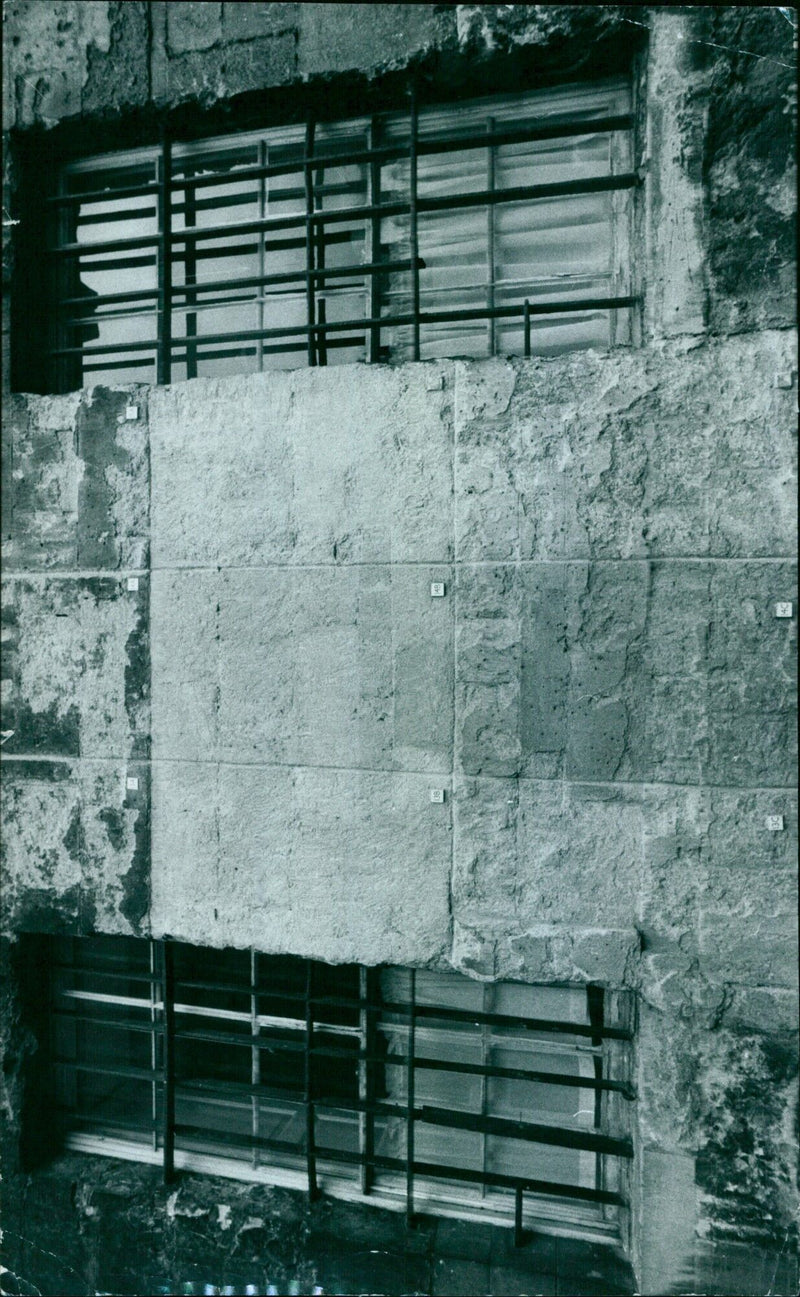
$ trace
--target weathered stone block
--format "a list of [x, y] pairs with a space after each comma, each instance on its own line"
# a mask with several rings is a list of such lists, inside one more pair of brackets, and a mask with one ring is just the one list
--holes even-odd
[[224, 41], [235, 41], [250, 40], [257, 37], [275, 35], [290, 31], [294, 32], [298, 22], [300, 5], [293, 3], [288, 3], [238, 2], [227, 0], [222, 7], [222, 36]]
[[[4, 413], [8, 417], [13, 465], [12, 479], [13, 529], [4, 550], [7, 569], [143, 567], [149, 559], [147, 542], [149, 479], [145, 396], [143, 390], [97, 388], [60, 397], [27, 396], [13, 399]], [[139, 421], [126, 421], [123, 408], [133, 401], [140, 409]]]
[[219, 3], [184, 3], [180, 0], [173, 0], [167, 6], [167, 37], [169, 51], [173, 54], [180, 54], [188, 51], [207, 50], [219, 42], [222, 33], [221, 16], [223, 6]]
[[3, 730], [11, 730], [4, 743], [4, 753], [124, 758], [145, 754], [149, 729], [149, 663], [147, 659], [147, 589], [144, 580], [138, 592], [128, 592], [124, 583], [113, 577], [58, 578], [8, 578], [3, 584], [4, 664]]
[[4, 929], [9, 932], [36, 931], [147, 933], [149, 904], [149, 800], [146, 768], [139, 766], [140, 788], [134, 800], [125, 792], [125, 779], [130, 767], [109, 762], [76, 763], [39, 761], [4, 761], [3, 798], [3, 887]]
[[570, 786], [557, 782], [459, 779], [455, 793], [453, 917], [466, 927], [496, 936], [523, 934], [542, 924], [573, 924], [580, 928], [622, 928], [635, 926], [641, 862], [642, 809], [640, 795], [629, 790]]
[[556, 559], [790, 555], [794, 552], [796, 463], [790, 404], [774, 385], [775, 374], [796, 368], [793, 339], [788, 333], [769, 333], [697, 346], [677, 342], [659, 351], [580, 354], [544, 360], [459, 364], [456, 369], [456, 549], [461, 560]]
[[450, 807], [431, 805], [424, 776], [368, 772], [167, 762], [154, 766], [153, 862], [153, 930], [200, 944], [247, 946], [274, 953], [289, 952], [339, 962], [423, 964], [439, 956], [449, 941]]
[[447, 378], [448, 366], [419, 365], [400, 369], [335, 367], [193, 382], [155, 390], [151, 396], [152, 528], [155, 566], [218, 564], [229, 565], [426, 561], [446, 562], [452, 553], [452, 482], [450, 397], [447, 385], [430, 390], [432, 373]]
[[358, 566], [306, 569], [281, 568], [154, 574], [153, 658], [155, 751], [158, 756], [274, 764], [449, 771], [452, 727], [452, 600], [430, 598], [431, 580], [449, 581], [448, 569], [402, 566]]

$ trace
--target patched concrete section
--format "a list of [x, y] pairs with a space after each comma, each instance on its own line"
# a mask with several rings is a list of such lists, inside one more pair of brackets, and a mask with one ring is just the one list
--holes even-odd
[[152, 932], [217, 946], [253, 946], [265, 952], [289, 952], [337, 962], [424, 964], [441, 957], [449, 941], [450, 806], [430, 804], [428, 780], [422, 776], [351, 771], [155, 762], [154, 767]]
[[230, 570], [219, 572], [153, 574], [154, 755], [162, 758], [450, 772], [452, 721], [452, 599], [430, 597], [431, 581], [450, 583], [450, 568], [362, 565], [345, 568]]
[[[148, 562], [148, 503], [149, 487], [148, 442], [145, 394], [143, 388], [111, 389], [99, 387], [58, 397], [22, 396], [8, 398], [3, 412], [12, 460], [9, 493], [10, 515], [5, 524], [8, 536], [4, 549], [5, 570], [143, 568]], [[127, 408], [137, 409], [136, 420], [126, 418]]]
[[675, 342], [653, 350], [603, 354], [595, 352], [543, 360], [456, 364], [456, 556], [463, 562], [600, 558], [790, 556], [795, 553], [796, 517], [795, 394], [776, 380], [797, 368], [794, 334], [774, 332], [697, 346]]
[[380, 366], [342, 367], [195, 381], [152, 391], [150, 399], [153, 565], [157, 568], [187, 565], [337, 564], [379, 562], [447, 562], [452, 556], [452, 397], [449, 364], [427, 364], [391, 369]]
[[[100, 932], [147, 935], [149, 906], [149, 798], [147, 768], [109, 762], [86, 762], [3, 761], [3, 932], [42, 931], [73, 933]], [[126, 790], [126, 779], [135, 768], [140, 787], [134, 796]]]

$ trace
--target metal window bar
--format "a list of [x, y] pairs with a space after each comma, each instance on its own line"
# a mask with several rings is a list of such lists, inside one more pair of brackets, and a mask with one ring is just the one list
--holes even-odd
[[[152, 1031], [162, 1050], [160, 1066], [98, 1065], [90, 1057], [59, 1060], [70, 1073], [92, 1072], [163, 1085], [163, 1104], [154, 1121], [138, 1123], [163, 1144], [165, 1179], [173, 1177], [175, 1136], [244, 1149], [257, 1165], [264, 1149], [297, 1156], [298, 1144], [267, 1135], [253, 1116], [248, 1132], [194, 1126], [175, 1117], [175, 1041], [196, 1038], [250, 1050], [249, 1083], [208, 1079], [191, 1081], [192, 1092], [250, 1107], [254, 1115], [261, 1100], [288, 1092], [280, 1084], [264, 1085], [260, 1061], [261, 1050], [303, 1052], [302, 1091], [306, 1122], [305, 1149], [309, 1194], [318, 1194], [317, 1162], [355, 1166], [365, 1193], [373, 1188], [376, 1171], [401, 1171], [405, 1175], [407, 1215], [413, 1220], [416, 1176], [512, 1192], [516, 1233], [521, 1227], [524, 1193], [580, 1201], [602, 1207], [626, 1205], [624, 1195], [597, 1178], [593, 1186], [490, 1170], [484, 1159], [481, 1169], [415, 1158], [415, 1136], [417, 1124], [480, 1133], [484, 1145], [490, 1135], [597, 1154], [598, 1162], [608, 1156], [631, 1159], [632, 1141], [602, 1130], [603, 1108], [595, 1106], [594, 1130], [498, 1116], [482, 1095], [480, 1113], [416, 1102], [415, 1072], [421, 1068], [478, 1076], [483, 1087], [494, 1077], [592, 1089], [597, 1106], [605, 1092], [635, 1097], [627, 1081], [604, 1074], [603, 1051], [613, 1041], [618, 1049], [631, 1039], [629, 1027], [608, 1022], [600, 987], [587, 991], [588, 1023], [533, 1018], [489, 1011], [485, 996], [482, 1012], [419, 1002], [415, 972], [409, 969], [409, 992], [402, 1001], [385, 1000], [376, 970], [359, 969], [357, 994], [315, 994], [313, 960], [305, 961], [305, 984], [302, 990], [264, 984], [257, 954], [251, 953], [247, 981], [182, 977], [179, 988], [242, 993], [249, 1007], [241, 1012], [202, 1006], [203, 996], [192, 995], [197, 1004], [177, 1004], [173, 946], [165, 939], [151, 946], [151, 975], [87, 966], [84, 976], [92, 987], [106, 979], [134, 980], [143, 986], [142, 997], [109, 996], [68, 983], [58, 994], [71, 997], [69, 1018], [91, 1022], [96, 1030], [108, 1027]], [[536, 1032], [536, 1049], [557, 1047], [561, 1034], [587, 1042], [578, 1048], [593, 1061], [593, 1077], [492, 1064], [492, 1041], [520, 1041], [519, 1033]], [[418, 1053], [416, 1029], [427, 1022], [427, 1031], [470, 1025], [483, 1042], [481, 1062], [467, 1063]], [[314, 1121], [317, 1106], [334, 1107], [357, 1118], [360, 1133], [357, 1153], [317, 1142]], [[327, 1096], [315, 1087], [313, 1061], [317, 1058], [348, 1060], [358, 1081], [357, 1097]], [[103, 1003], [113, 998], [161, 1015], [156, 1024], [78, 1013], [83, 996]], [[378, 1116], [401, 1120], [406, 1130], [406, 1157], [392, 1158], [375, 1153], [374, 1119]], [[242, 1021], [241, 1034], [210, 1030], [175, 1030], [175, 1014], [193, 1011]], [[377, 1025], [383, 1016], [406, 1026], [406, 1054], [387, 1054], [377, 1048]], [[405, 1098], [379, 1100], [379, 1075], [387, 1067], [403, 1068], [407, 1087]], [[297, 1039], [282, 1039], [264, 1025], [263, 1000], [278, 999], [278, 1013], [268, 1021], [297, 1032]], [[113, 1128], [115, 1120], [81, 1114], [78, 1123]], [[357, 1048], [330, 1044], [331, 1031], [350, 1036]], [[353, 1009], [349, 1025], [330, 1009]], [[71, 963], [59, 963], [55, 971], [81, 969], [77, 958]], [[492, 1028], [518, 1034], [492, 1036]], [[564, 1043], [567, 1054], [577, 1046]]]
[[[159, 161], [158, 221], [159, 226], [157, 273], [158, 294], [157, 317], [157, 383], [169, 384], [171, 376], [171, 324], [172, 305], [171, 298], [172, 268], [171, 249], [172, 241], [171, 218], [171, 140], [164, 135]], [[127, 347], [114, 349], [128, 351], [132, 349], [129, 343]], [[135, 240], [137, 246], [146, 246]]]
[[165, 939], [160, 942], [161, 951], [163, 983], [162, 988], [163, 1018], [163, 1106], [164, 1110], [162, 1139], [163, 1145], [163, 1176], [165, 1184], [169, 1184], [174, 1180], [175, 1168], [174, 1162], [176, 1125], [175, 1120], [175, 1022], [174, 967], [173, 951], [169, 940]]
[[[375, 118], [369, 136], [370, 149], [327, 154], [324, 165], [369, 163], [369, 203], [348, 208], [321, 210], [314, 202], [314, 126], [309, 122], [302, 159], [270, 164], [261, 139], [258, 165], [201, 175], [171, 176], [171, 143], [165, 138], [160, 149], [157, 183], [54, 195], [50, 201], [67, 211], [82, 202], [131, 194], [158, 195], [158, 235], [95, 242], [65, 242], [60, 230], [60, 245], [52, 250], [57, 259], [82, 258], [86, 271], [135, 265], [149, 259], [96, 260], [103, 255], [153, 248], [157, 257], [158, 289], [96, 295], [92, 307], [156, 302], [157, 338], [128, 343], [85, 346], [50, 345], [49, 356], [63, 368], [71, 356], [87, 358], [87, 370], [142, 365], [136, 354], [156, 349], [158, 382], [169, 381], [172, 360], [185, 359], [189, 376], [195, 371], [198, 345], [205, 360], [217, 355], [255, 355], [261, 367], [264, 354], [295, 351], [304, 344], [309, 365], [319, 363], [329, 347], [352, 345], [355, 339], [336, 335], [368, 333], [370, 361], [381, 359], [381, 329], [411, 325], [413, 358], [418, 358], [420, 329], [426, 325], [485, 319], [490, 346], [496, 346], [496, 321], [522, 314], [526, 356], [530, 353], [531, 315], [608, 311], [612, 335], [616, 327], [616, 313], [639, 302], [635, 295], [616, 292], [612, 295], [495, 307], [493, 209], [498, 204], [629, 189], [640, 183], [637, 173], [620, 171], [619, 133], [633, 128], [629, 113], [499, 130], [490, 117], [483, 133], [419, 138], [417, 95], [412, 86], [407, 149], [395, 144], [380, 146]], [[295, 279], [295, 271], [273, 276], [263, 275], [264, 237], [271, 232], [305, 226], [306, 268], [298, 277], [306, 282], [307, 316], [305, 327], [263, 329], [263, 291], [259, 295], [258, 328], [202, 336], [202, 343], [189, 342], [194, 311], [187, 314], [187, 342], [172, 339], [172, 302], [183, 297], [186, 306], [209, 303], [209, 292], [225, 293], [246, 285], [261, 289]], [[487, 265], [489, 277], [485, 309], [422, 312], [420, 306], [419, 215], [479, 205], [487, 207]], [[497, 189], [494, 172], [495, 150], [504, 144], [610, 133], [609, 175]], [[258, 180], [260, 193], [268, 176], [296, 174], [302, 170], [306, 195], [304, 214], [267, 217], [261, 200], [257, 221], [191, 228], [197, 188], [223, 184], [226, 177]], [[363, 220], [371, 259], [357, 273], [370, 276], [369, 318], [328, 323], [316, 290], [331, 276], [352, 274], [355, 268], [324, 268], [324, 249], [337, 223]], [[487, 187], [484, 191], [440, 196], [420, 196], [417, 191], [417, 157], [479, 147], [487, 150]], [[383, 263], [380, 258], [381, 220], [398, 214], [409, 218], [411, 311], [381, 316], [379, 285], [406, 262]], [[231, 238], [257, 234], [261, 275], [197, 286], [197, 256], [226, 256], [246, 249], [230, 246]], [[402, 201], [381, 201], [381, 166], [405, 155], [409, 161], [409, 192]], [[172, 195], [183, 191], [186, 229], [171, 230], [171, 210], [177, 210]], [[178, 259], [186, 265], [186, 283], [176, 289], [171, 282], [171, 264]], [[61, 309], [82, 304], [81, 299], [62, 295]], [[615, 290], [621, 267], [615, 242]], [[282, 339], [282, 346], [264, 346], [271, 339]], [[109, 357], [104, 363], [92, 363], [90, 357]], [[212, 247], [215, 239], [228, 241], [221, 248]], [[126, 361], [110, 359], [124, 354]]]
[[306, 1156], [309, 1200], [313, 1201], [318, 1195], [315, 1142], [315, 1119], [312, 1070], [312, 1047], [314, 1026], [312, 1001], [313, 961], [309, 959], [306, 963], [305, 1030], [304, 1071], [304, 1082], [306, 1117]]
[[416, 1001], [416, 969], [410, 972], [406, 1082], [407, 1092], [406, 1131], [406, 1223], [409, 1228], [414, 1225], [414, 1156], [415, 1114], [415, 1037], [416, 1017], [415, 1013]]
[[316, 322], [315, 311], [315, 266], [314, 253], [316, 229], [314, 223], [314, 212], [315, 204], [312, 169], [315, 123], [311, 118], [306, 126], [305, 154], [303, 165], [306, 211], [304, 216], [306, 235], [306, 293], [307, 315], [307, 355], [309, 367], [317, 364], [317, 335], [312, 331]]

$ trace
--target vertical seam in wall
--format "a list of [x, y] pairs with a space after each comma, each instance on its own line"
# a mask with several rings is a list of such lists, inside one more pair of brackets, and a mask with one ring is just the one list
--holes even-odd
[[450, 865], [448, 893], [450, 959], [452, 963], [454, 949], [455, 927], [454, 897], [456, 838], [456, 799], [455, 795], [456, 775], [457, 702], [458, 662], [457, 648], [458, 568], [457, 495], [458, 405], [457, 393], [459, 366], [457, 362], [450, 362], [452, 387], [452, 553], [453, 571], [451, 620], [453, 641], [453, 664], [451, 750]]
[[147, 478], [146, 556], [147, 560], [146, 591], [147, 612], [146, 617], [148, 706], [147, 711], [148, 734], [147, 751], [147, 784], [149, 800], [148, 833], [149, 876], [148, 881], [148, 937], [152, 938], [153, 922], [153, 873], [154, 805], [153, 720], [152, 601], [153, 547], [152, 524], [153, 496], [151, 438], [151, 391], [149, 387], [143, 392], [146, 415], [145, 459]]

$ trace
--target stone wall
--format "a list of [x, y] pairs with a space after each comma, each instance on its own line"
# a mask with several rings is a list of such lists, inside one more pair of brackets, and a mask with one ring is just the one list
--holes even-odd
[[[779, 9], [620, 9], [610, 6], [381, 6], [367, 25], [360, 6], [10, 3], [6, 43], [12, 158], [130, 123], [239, 105], [262, 87], [357, 97], [411, 63], [435, 86], [549, 66], [567, 76], [618, 65], [648, 35], [641, 89], [643, 191], [636, 263], [645, 302], [639, 349], [543, 360], [333, 368], [54, 397], [10, 395], [4, 421], [3, 719], [5, 931], [123, 932], [306, 954], [330, 960], [425, 964], [480, 977], [604, 983], [639, 993], [637, 1150], [632, 1239], [642, 1292], [731, 1292], [731, 1275], [750, 1292], [780, 1292], [796, 1203], [796, 848], [794, 681], [796, 619], [775, 618], [775, 603], [796, 600], [794, 430], [797, 368], [793, 334], [790, 20]], [[12, 1005], [4, 1017], [13, 1146], [29, 1040]], [[14, 281], [14, 242], [5, 242], [4, 284]]]

